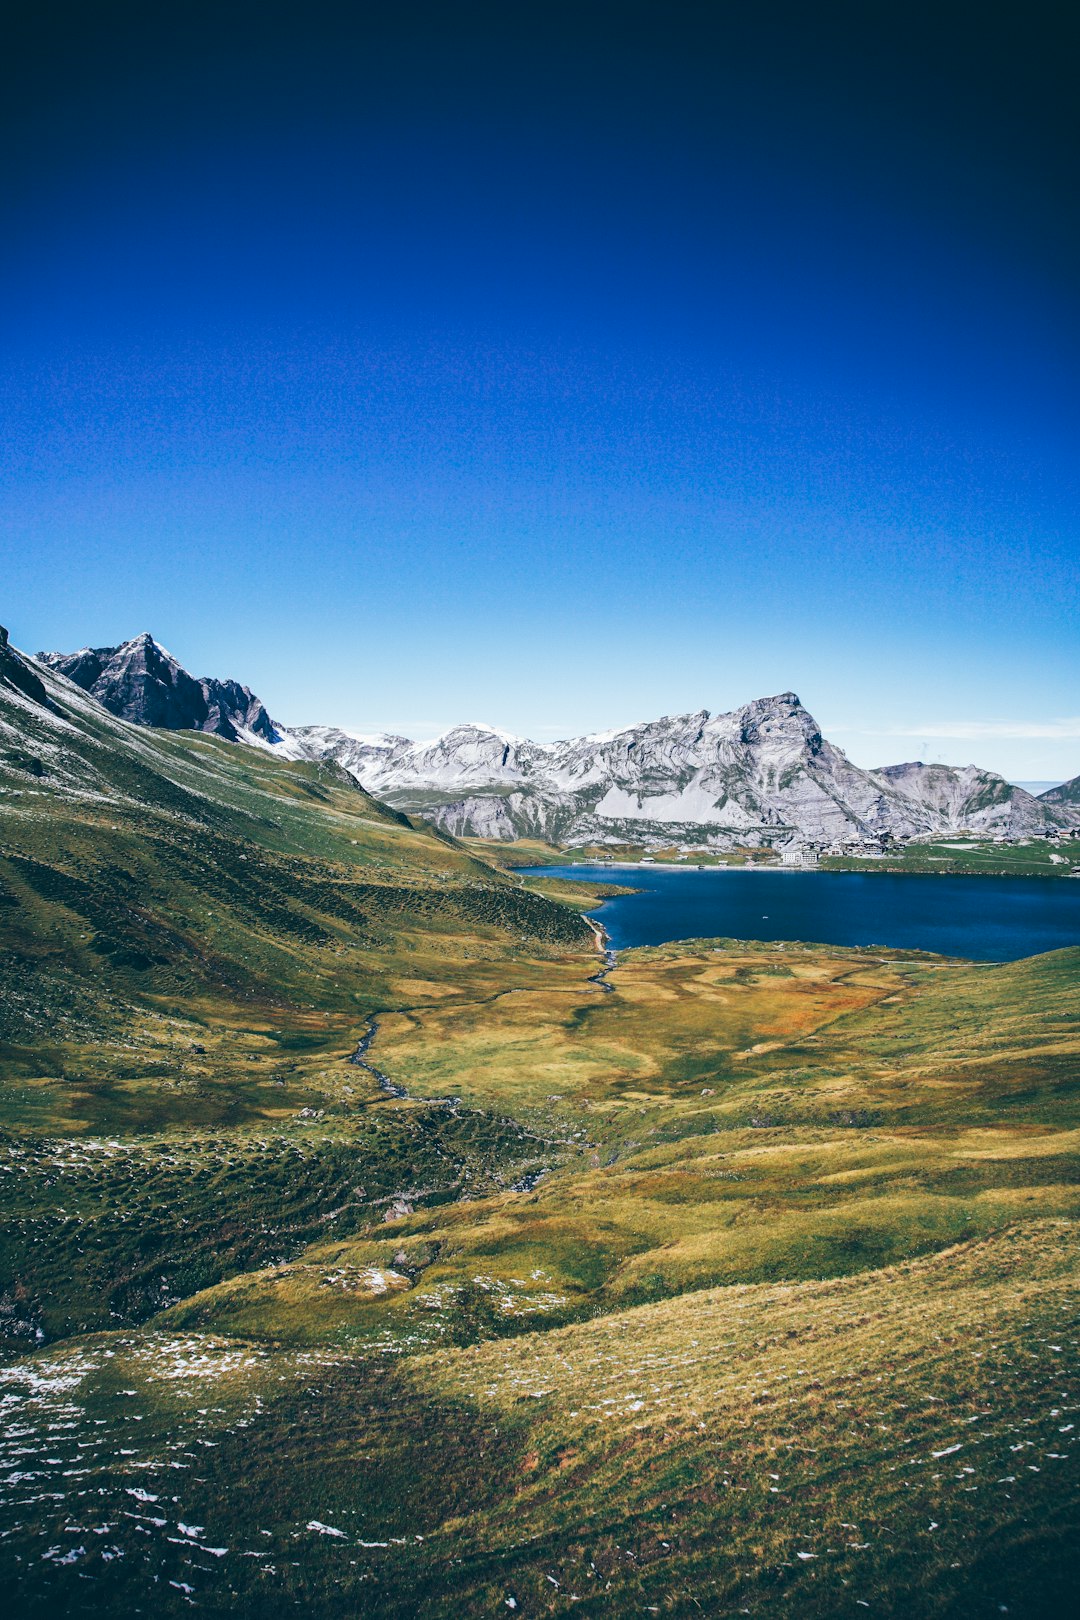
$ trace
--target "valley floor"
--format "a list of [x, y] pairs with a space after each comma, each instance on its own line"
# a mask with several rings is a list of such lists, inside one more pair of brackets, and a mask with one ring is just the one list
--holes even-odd
[[705, 939], [623, 953], [603, 972], [582, 886], [522, 877], [374, 802], [333, 766], [283, 762], [211, 737], [140, 731], [11, 652], [0, 685], [0, 1569], [15, 1612], [30, 1617], [208, 1614], [445, 1620], [494, 1615], [886, 1615], [947, 1620], [1068, 1614], [1080, 1512], [1077, 1433], [1080, 949], [990, 965], [898, 951]]
[[[380, 1017], [367, 1071], [321, 1049], [308, 1086], [320, 1105], [275, 1127], [18, 1137], [5, 1179], [16, 1230], [49, 1233], [54, 1341], [0, 1370], [4, 1417], [0, 1523], [5, 1563], [25, 1614], [159, 1612], [369, 1614], [753, 1614], [1054, 1615], [1068, 1612], [1068, 1548], [1078, 1520], [1076, 1059], [1080, 1048], [1080, 952], [991, 967], [895, 953], [701, 942], [622, 954], [604, 992], [585, 956], [476, 997], [440, 990]], [[187, 1296], [175, 1271], [160, 1298], [113, 1295], [129, 1325], [85, 1333], [60, 1320], [92, 1300], [95, 1252], [115, 1268], [124, 1233], [177, 1215], [179, 1233], [214, 1230], [223, 1205], [267, 1226], [286, 1255], [244, 1264]], [[383, 1184], [377, 1204], [348, 1208], [352, 1182]], [[41, 1247], [30, 1243], [20, 1274], [31, 1279]], [[56, 1231], [57, 1205], [80, 1216]]]

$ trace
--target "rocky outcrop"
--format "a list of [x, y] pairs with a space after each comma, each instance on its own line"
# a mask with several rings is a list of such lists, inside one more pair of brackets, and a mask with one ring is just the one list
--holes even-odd
[[[865, 845], [962, 831], [1015, 839], [1080, 823], [1080, 789], [1076, 780], [1037, 798], [987, 770], [910, 762], [869, 771], [857, 767], [828, 739], [794, 693], [784, 692], [715, 716], [706, 709], [544, 745], [478, 722], [458, 725], [431, 741], [416, 742], [395, 733], [355, 733], [327, 725], [287, 729], [276, 725], [257, 696], [236, 681], [193, 677], [147, 632], [119, 646], [37, 656], [127, 721], [170, 729], [196, 729], [296, 758], [332, 762], [372, 794], [405, 814], [422, 817], [450, 834], [501, 840], [537, 836], [558, 843], [657, 843]], [[12, 666], [22, 682], [37, 680], [27, 662]], [[0, 679], [5, 676], [4, 656], [16, 656], [0, 646]]]
[[514, 808], [510, 799], [497, 796], [476, 795], [456, 802], [435, 807], [431, 814], [437, 825], [457, 837], [476, 837], [493, 840], [511, 840], [521, 835], [519, 820], [515, 819]]
[[36, 659], [65, 676], [94, 697], [114, 715], [138, 724], [173, 730], [199, 730], [229, 739], [274, 747], [287, 743], [286, 733], [277, 727], [256, 695], [236, 681], [193, 677], [147, 631], [117, 647], [85, 648], [73, 653], [41, 652]]
[[349, 732], [333, 726], [312, 725], [292, 729], [290, 734], [304, 750], [306, 756], [334, 761], [352, 774], [358, 775], [378, 762], [389, 761], [395, 754], [413, 747], [411, 740], [404, 736], [386, 733], [368, 734]]
[[20, 692], [26, 697], [49, 708], [53, 707], [40, 678], [21, 655], [10, 645], [7, 628], [0, 626], [0, 684]]

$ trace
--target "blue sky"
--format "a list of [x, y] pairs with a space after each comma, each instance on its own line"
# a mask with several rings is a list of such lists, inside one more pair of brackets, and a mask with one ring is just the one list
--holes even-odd
[[1025, 779], [1080, 771], [1077, 611], [1077, 218], [1062, 11], [971, 33], [912, 9], [898, 38], [883, 7], [746, 8], [585, 5], [413, 9], [397, 23], [370, 7], [258, 8], [164, 18], [108, 5], [83, 35], [26, 22], [8, 103], [6, 257], [0, 270], [3, 620], [25, 648], [108, 644], [148, 627], [192, 669], [246, 680], [279, 718], [426, 734], [468, 717], [545, 739], [793, 688], [859, 764], [918, 757], [985, 764]]

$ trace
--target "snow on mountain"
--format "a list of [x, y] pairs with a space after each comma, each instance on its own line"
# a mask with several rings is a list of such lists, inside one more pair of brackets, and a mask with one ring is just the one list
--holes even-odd
[[385, 733], [357, 733], [330, 726], [313, 725], [290, 729], [289, 736], [307, 757], [333, 760], [359, 779], [375, 763], [389, 758], [396, 753], [414, 746], [408, 737]]
[[303, 751], [273, 722], [260, 700], [247, 687], [231, 680], [193, 677], [146, 631], [117, 647], [85, 648], [73, 653], [38, 652], [37, 661], [62, 674], [96, 698], [110, 713], [135, 723], [173, 730], [195, 729], [252, 745], [277, 749], [289, 757], [304, 757]]
[[24, 658], [10, 645], [7, 628], [0, 625], [0, 686], [19, 693], [46, 708], [53, 707], [40, 678], [30, 667]]
[[716, 716], [705, 710], [551, 744], [539, 744], [479, 723], [456, 726], [428, 743], [392, 737], [362, 738], [305, 727], [294, 733], [313, 753], [338, 760], [369, 791], [404, 810], [427, 816], [456, 834], [506, 839], [529, 834], [558, 842], [707, 840], [719, 845], [769, 837], [772, 841], [869, 842], [968, 829], [1019, 836], [1065, 819], [989, 772], [905, 765], [871, 773], [855, 766], [826, 738], [796, 695], [788, 691]]
[[39, 662], [65, 675], [115, 715], [142, 725], [205, 731], [295, 758], [334, 761], [369, 792], [400, 810], [424, 816], [455, 834], [500, 839], [537, 835], [558, 843], [610, 842], [775, 843], [865, 844], [965, 830], [1014, 838], [1080, 822], [1080, 799], [1075, 781], [1037, 798], [988, 771], [911, 762], [866, 772], [826, 739], [795, 693], [785, 692], [715, 716], [705, 709], [544, 745], [478, 721], [455, 726], [433, 739], [419, 742], [393, 733], [358, 733], [331, 726], [278, 727], [251, 690], [233, 681], [193, 677], [147, 632], [119, 646], [38, 655]]
[[542, 746], [478, 722], [455, 726], [431, 741], [419, 742], [388, 734], [367, 735], [314, 726], [294, 728], [292, 735], [315, 757], [332, 758], [363, 782], [373, 782], [382, 796], [415, 789], [457, 793], [469, 788], [503, 789], [526, 778], [545, 751]]

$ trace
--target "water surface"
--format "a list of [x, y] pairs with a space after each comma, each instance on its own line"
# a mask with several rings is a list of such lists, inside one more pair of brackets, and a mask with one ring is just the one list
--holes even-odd
[[851, 946], [882, 945], [988, 960], [1008, 960], [1080, 943], [1080, 882], [1069, 879], [745, 870], [747, 869], [577, 866], [525, 868], [531, 873], [583, 881], [632, 884], [643, 892], [606, 901], [594, 912], [616, 948], [659, 944], [678, 939], [721, 936], [770, 941], [790, 940]]

